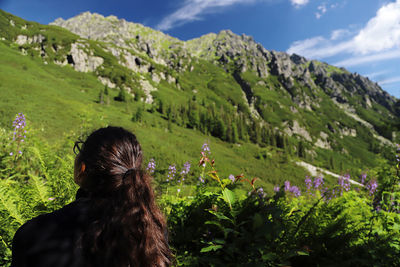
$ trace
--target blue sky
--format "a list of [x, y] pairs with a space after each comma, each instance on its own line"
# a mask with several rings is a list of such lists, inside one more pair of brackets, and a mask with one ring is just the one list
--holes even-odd
[[399, 66], [400, 52], [400, 0], [233, 0], [141, 0], [116, 0], [112, 1], [98, 0], [0, 0], [0, 8], [25, 19], [47, 24], [59, 17], [66, 19], [85, 11], [96, 12], [105, 16], [112, 15], [158, 29], [170, 35], [183, 40], [192, 39], [211, 32], [218, 32], [224, 29], [229, 29], [238, 34], [244, 33], [252, 36], [267, 49], [299, 54], [309, 59], [317, 59], [361, 74], [380, 84], [383, 89], [400, 99], [400, 70]]

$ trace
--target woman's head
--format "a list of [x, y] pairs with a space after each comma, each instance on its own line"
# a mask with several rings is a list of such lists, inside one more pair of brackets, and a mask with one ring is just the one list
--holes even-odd
[[142, 150], [135, 136], [125, 129], [118, 127], [109, 127], [96, 130], [83, 142], [74, 144], [79, 151], [76, 158], [74, 175], [75, 180], [91, 197], [90, 217], [92, 221], [82, 239], [82, 247], [89, 266], [169, 266], [171, 261], [171, 253], [168, 247], [166, 233], [166, 224], [163, 216], [156, 204], [151, 184], [151, 177], [142, 170]]
[[95, 131], [87, 138], [85, 142], [76, 142], [79, 152], [76, 157], [75, 166], [75, 181], [84, 189], [100, 196], [109, 194], [121, 187], [124, 181], [125, 175], [128, 171], [136, 170], [140, 171], [142, 162], [142, 150], [135, 136], [130, 132], [120, 127], [109, 127], [105, 128], [101, 128]]

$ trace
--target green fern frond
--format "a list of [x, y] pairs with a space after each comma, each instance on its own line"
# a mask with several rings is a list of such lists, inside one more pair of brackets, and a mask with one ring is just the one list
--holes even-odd
[[29, 176], [31, 179], [33, 187], [36, 191], [38, 196], [39, 196], [40, 201], [44, 204], [48, 202], [49, 200], [49, 196], [50, 196], [48, 188], [44, 179], [35, 175], [31, 173], [29, 173]]
[[[16, 203], [22, 203], [22, 201], [15, 189], [16, 188], [18, 187], [15, 186], [16, 182], [8, 180], [0, 180], [0, 210], [4, 210], [8, 215], [9, 219], [10, 217], [14, 220], [20, 225], [22, 225], [25, 221], [25, 220], [21, 212], [21, 211]], [[3, 218], [1, 219], [5, 219], [7, 218]]]
[[46, 164], [41, 154], [39, 149], [35, 146], [29, 147], [30, 153], [31, 151], [35, 159], [37, 159], [39, 162], [40, 171], [45, 177], [47, 179], [49, 175], [48, 174], [48, 169]]

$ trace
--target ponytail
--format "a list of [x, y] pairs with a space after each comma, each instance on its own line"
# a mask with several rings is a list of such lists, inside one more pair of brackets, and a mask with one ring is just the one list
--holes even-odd
[[155, 201], [154, 193], [151, 186], [151, 176], [141, 169], [142, 156], [140, 146], [134, 135], [121, 128], [110, 127], [97, 130], [86, 140], [78, 160], [85, 162], [87, 169], [87, 176], [85, 177], [88, 181], [84, 183], [85, 189], [91, 192], [92, 198], [88, 216], [91, 222], [84, 233], [82, 239], [83, 253], [87, 266], [105, 266], [109, 267], [116, 266], [157, 266], [162, 267], [171, 265], [172, 257], [167, 241], [165, 220]]

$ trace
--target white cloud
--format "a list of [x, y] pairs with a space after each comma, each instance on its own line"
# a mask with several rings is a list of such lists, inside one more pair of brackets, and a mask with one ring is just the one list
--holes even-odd
[[372, 52], [377, 52], [392, 48], [400, 45], [400, 0], [397, 0], [396, 2], [388, 4], [384, 6], [379, 9], [376, 16], [369, 21], [364, 29], [362, 29], [354, 39], [354, 44], [358, 47], [358, 52], [362, 54], [366, 54]]
[[396, 83], [400, 82], [400, 76], [396, 77], [394, 77], [383, 80], [378, 82], [379, 85], [384, 85], [389, 84]]
[[336, 4], [332, 4], [331, 3], [330, 8], [333, 9], [339, 6], [339, 3], [334, 3]]
[[390, 71], [386, 70], [382, 70], [384, 71], [379, 71], [366, 74], [362, 75], [371, 79], [375, 79], [376, 77], [380, 77], [388, 73]]
[[[249, 4], [259, 2], [278, 2], [282, 0], [183, 0], [183, 4], [174, 12], [168, 15], [161, 20], [155, 28], [165, 31], [184, 24], [194, 21], [202, 19], [202, 15], [209, 13], [213, 13], [221, 11], [225, 8], [231, 6], [238, 4]], [[290, 0], [291, 4], [297, 8], [299, 8], [308, 4], [310, 0]]]
[[341, 66], [351, 66], [358, 65], [370, 62], [390, 59], [390, 57], [400, 58], [400, 0], [395, 1], [382, 6], [377, 12], [376, 16], [371, 19], [362, 29], [356, 32], [344, 29], [339, 29], [332, 32], [329, 39], [321, 36], [314, 37], [294, 42], [287, 51], [289, 53], [295, 53], [306, 57], [319, 59], [326, 58], [337, 55], [352, 54], [351, 58], [335, 63]]
[[179, 26], [189, 22], [202, 19], [200, 15], [207, 13], [216, 12], [222, 8], [231, 6], [237, 4], [248, 4], [253, 3], [261, 0], [186, 0], [183, 5], [177, 10], [171, 14], [162, 19], [160, 23], [156, 27], [157, 29], [162, 30], [168, 30], [177, 26]]
[[353, 57], [334, 63], [334, 65], [346, 67], [350, 67], [364, 64], [369, 63], [393, 59], [400, 58], [400, 50], [393, 50], [384, 52], [380, 53], [376, 53], [368, 56], [357, 56]]
[[294, 5], [296, 7], [300, 7], [305, 5], [308, 4], [309, 0], [290, 0], [293, 6]]
[[321, 18], [323, 14], [325, 14], [327, 11], [328, 10], [326, 4], [324, 3], [322, 4], [317, 7], [318, 11], [318, 12], [315, 13], [317, 19]]
[[334, 41], [350, 35], [351, 33], [349, 30], [345, 29], [338, 29], [333, 31], [332, 32], [330, 38], [330, 40]]
[[335, 55], [346, 51], [351, 49], [352, 42], [344, 42], [337, 44], [332, 43], [331, 41], [320, 36], [308, 39], [294, 42], [291, 46], [287, 51], [289, 54], [295, 53], [309, 58], [313, 58], [318, 59], [323, 58], [330, 57]]

